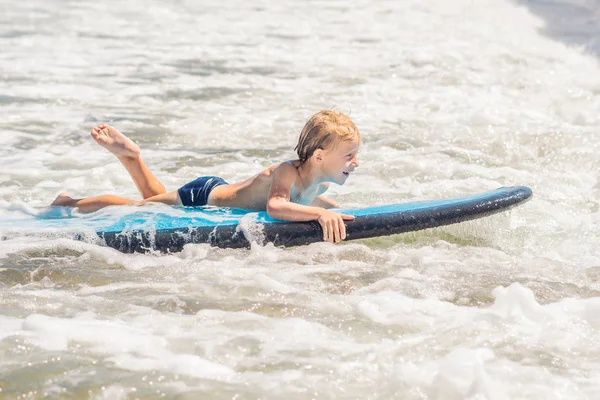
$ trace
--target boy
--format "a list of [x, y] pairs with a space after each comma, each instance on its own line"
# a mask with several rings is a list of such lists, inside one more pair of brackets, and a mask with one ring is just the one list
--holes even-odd
[[272, 218], [294, 221], [317, 220], [323, 229], [324, 239], [330, 242], [338, 242], [346, 238], [344, 220], [353, 220], [355, 217], [326, 210], [337, 205], [323, 195], [331, 182], [342, 185], [359, 164], [357, 156], [361, 142], [360, 133], [349, 117], [341, 112], [326, 110], [313, 114], [302, 129], [296, 149], [299, 159], [276, 164], [246, 180], [237, 183], [229, 184], [222, 179], [214, 176], [201, 177], [168, 194], [164, 187], [147, 167], [140, 157], [140, 147], [113, 127], [101, 125], [92, 130], [91, 135], [97, 142], [115, 155], [126, 168], [144, 199], [137, 201], [111, 195], [80, 199], [74, 199], [63, 193], [56, 198], [51, 205], [76, 207], [83, 212], [91, 212], [110, 205], [141, 205], [154, 202], [177, 206], [206, 206], [231, 207], [252, 210], [265, 210]]

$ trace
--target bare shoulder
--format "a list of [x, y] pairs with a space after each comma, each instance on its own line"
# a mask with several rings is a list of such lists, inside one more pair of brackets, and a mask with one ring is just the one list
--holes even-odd
[[277, 177], [287, 179], [292, 179], [296, 177], [298, 173], [297, 168], [293, 162], [287, 161], [286, 162], [282, 162], [273, 166], [272, 174]]
[[290, 161], [286, 161], [279, 163], [273, 165], [262, 172], [266, 175], [270, 175], [275, 173], [280, 174], [297, 174], [297, 169], [299, 165], [299, 160], [292, 160]]
[[298, 176], [298, 172], [295, 166], [287, 162], [283, 162], [274, 167], [271, 177], [271, 183], [269, 191], [269, 199], [279, 198], [283, 198], [289, 201], [290, 199], [294, 197], [294, 186]]
[[279, 163], [274, 164], [268, 167], [259, 173], [259, 175], [270, 176], [276, 171], [280, 171], [289, 172], [294, 171], [297, 169], [298, 165], [294, 162], [298, 160], [293, 160], [291, 161], [286, 161]]

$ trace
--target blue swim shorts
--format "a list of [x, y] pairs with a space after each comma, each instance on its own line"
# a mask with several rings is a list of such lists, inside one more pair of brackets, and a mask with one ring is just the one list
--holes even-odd
[[217, 186], [228, 184], [222, 178], [214, 176], [205, 176], [188, 183], [178, 189], [178, 193], [183, 205], [186, 206], [203, 206], [207, 205], [210, 192]]

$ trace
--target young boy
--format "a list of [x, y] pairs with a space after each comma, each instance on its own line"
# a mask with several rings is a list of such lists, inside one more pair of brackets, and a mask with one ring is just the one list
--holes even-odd
[[330, 242], [338, 242], [346, 238], [344, 220], [354, 220], [353, 216], [332, 212], [325, 208], [338, 207], [333, 201], [323, 196], [330, 182], [342, 185], [359, 164], [357, 156], [361, 142], [360, 133], [348, 116], [337, 111], [325, 110], [312, 115], [301, 132], [296, 149], [299, 159], [278, 163], [244, 181], [230, 184], [218, 177], [211, 176], [199, 178], [168, 194], [164, 187], [147, 167], [140, 157], [140, 147], [113, 127], [101, 124], [90, 132], [96, 142], [114, 154], [126, 168], [144, 199], [137, 201], [111, 195], [80, 199], [74, 199], [63, 193], [56, 198], [51, 205], [76, 207], [83, 212], [91, 212], [110, 205], [141, 205], [151, 202], [180, 206], [206, 206], [230, 207], [254, 210], [265, 210], [272, 218], [294, 221], [317, 220], [323, 229], [324, 239]]

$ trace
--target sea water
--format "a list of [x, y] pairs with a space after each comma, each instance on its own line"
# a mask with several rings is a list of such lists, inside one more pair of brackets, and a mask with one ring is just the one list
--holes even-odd
[[293, 147], [305, 120], [318, 110], [334, 107], [351, 115], [362, 133], [361, 165], [344, 186], [331, 188], [331, 196], [347, 208], [466, 195], [510, 185], [530, 185], [535, 199], [508, 213], [464, 224], [422, 232], [334, 245], [326, 243], [288, 249], [254, 245], [251, 249], [229, 250], [194, 244], [175, 254], [123, 254], [92, 242], [75, 241], [59, 235], [4, 235], [0, 245], [0, 398], [181, 399], [591, 399], [600, 397], [600, 63], [600, 3], [596, 0], [564, 2], [492, 0], [320, 1], [112, 1], [6, 0], [0, 6], [0, 219], [28, 220], [63, 190], [76, 197], [112, 193], [138, 199], [136, 188], [117, 159], [92, 141], [88, 131], [100, 122], [112, 124], [140, 144], [144, 160], [170, 191], [203, 174], [219, 175], [229, 181], [241, 180], [273, 163], [294, 157]]

